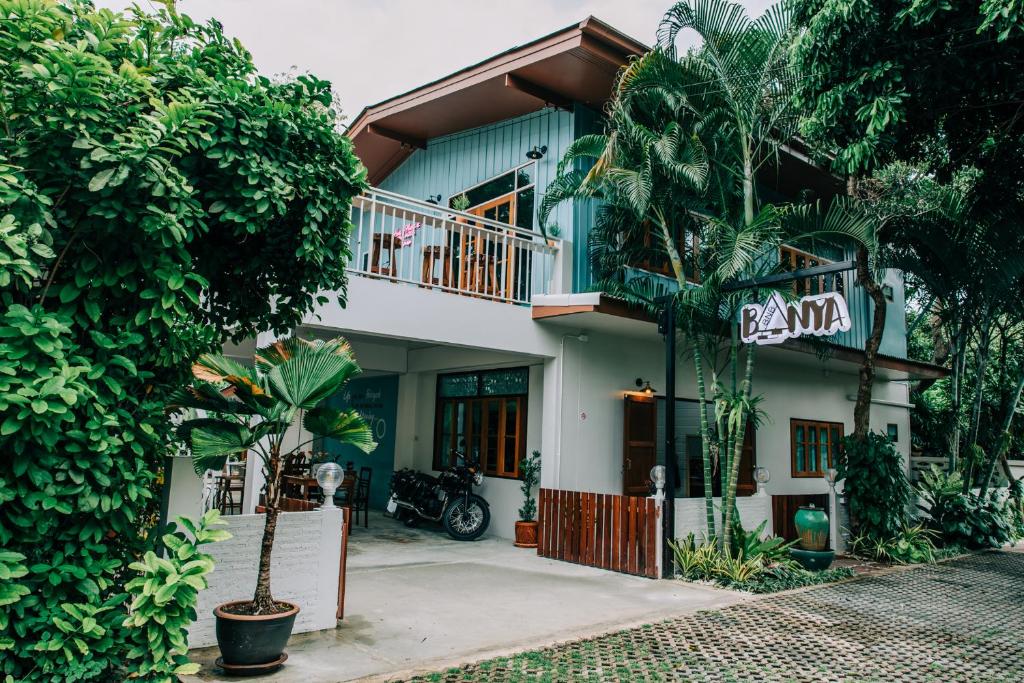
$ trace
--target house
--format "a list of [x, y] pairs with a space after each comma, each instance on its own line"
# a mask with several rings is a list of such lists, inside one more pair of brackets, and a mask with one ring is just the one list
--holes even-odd
[[[383, 509], [394, 469], [439, 470], [458, 451], [479, 455], [486, 477], [479, 492], [491, 503], [491, 534], [511, 538], [521, 499], [517, 477], [522, 458], [535, 449], [543, 454], [541, 484], [544, 489], [647, 497], [650, 467], [664, 461], [665, 347], [655, 321], [592, 287], [586, 240], [597, 209], [592, 201], [560, 205], [551, 221], [558, 229], [545, 236], [539, 232], [536, 208], [568, 144], [598, 127], [618, 69], [647, 48], [593, 17], [364, 109], [348, 129], [374, 188], [355, 202], [347, 308], [330, 301], [309, 317], [301, 335], [349, 338], [364, 372], [336, 402], [357, 407], [371, 422], [380, 445], [375, 453], [338, 452], [340, 460], [373, 467], [371, 505]], [[829, 488], [822, 476], [834, 460], [840, 436], [851, 430], [858, 366], [870, 322], [870, 302], [849, 272], [833, 278], [808, 278], [796, 284], [806, 292], [839, 291], [848, 305], [850, 330], [831, 336], [826, 360], [799, 338], [761, 348], [753, 382], [768, 421], [747, 435], [740, 475], [740, 509], [746, 523], [771, 518], [775, 532], [789, 536], [794, 508], [808, 502], [826, 503]], [[941, 377], [942, 369], [907, 359], [903, 282], [900, 273], [890, 271], [884, 280], [889, 306], [871, 414], [871, 428], [889, 433], [910, 467], [909, 381]], [[702, 528], [703, 496], [695, 384], [691, 364], [679, 362], [673, 407], [681, 479], [676, 502], [676, 532]], [[785, 149], [763, 191], [784, 200], [809, 187], [824, 197], [842, 190], [837, 181], [815, 165], [795, 144]], [[842, 252], [813, 254], [787, 246], [777, 255], [796, 268], [843, 260]], [[245, 506], [250, 509], [260, 482], [250, 471]], [[753, 477], [755, 465], [770, 475], [759, 493]], [[251, 358], [252, 344], [230, 350], [241, 358]]]

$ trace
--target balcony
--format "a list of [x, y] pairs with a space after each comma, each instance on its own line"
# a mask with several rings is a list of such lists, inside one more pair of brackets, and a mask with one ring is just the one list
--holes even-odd
[[372, 189], [353, 200], [351, 216], [353, 227], [349, 271], [362, 276], [441, 291], [456, 295], [516, 305], [529, 305], [534, 295], [550, 293], [555, 272], [555, 261], [559, 251], [557, 242], [534, 231], [377, 189]]

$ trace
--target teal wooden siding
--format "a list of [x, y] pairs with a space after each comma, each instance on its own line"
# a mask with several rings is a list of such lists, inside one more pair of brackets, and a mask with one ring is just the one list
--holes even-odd
[[[546, 187], [554, 176], [558, 162], [574, 138], [573, 113], [549, 108], [534, 113], [482, 127], [428, 140], [426, 149], [418, 150], [380, 184], [380, 188], [422, 200], [433, 195], [442, 195], [441, 205], [446, 205], [451, 197], [460, 194], [463, 190], [527, 162], [526, 153], [535, 146], [548, 146], [548, 152], [537, 162], [535, 211]], [[567, 204], [559, 208], [548, 223], [558, 224], [560, 238], [572, 240], [573, 208]]]
[[[577, 238], [572, 242], [573, 258], [573, 266], [572, 291], [576, 293], [593, 290], [593, 276], [588, 247], [588, 236], [597, 218], [600, 202], [590, 199], [575, 200], [572, 207], [573, 234]], [[578, 103], [574, 108], [574, 137], [578, 138], [584, 135], [601, 132], [600, 117], [597, 112]], [[585, 167], [580, 163], [580, 169]]]
[[[418, 150], [380, 184], [380, 188], [421, 200], [440, 193], [443, 205], [467, 188], [512, 169], [528, 161], [524, 154], [535, 146], [548, 146], [548, 151], [537, 165], [535, 210], [554, 175], [559, 161], [571, 142], [582, 135], [600, 131], [600, 114], [578, 102], [573, 112], [548, 109], [497, 123], [429, 140], [426, 149]], [[592, 200], [580, 200], [559, 206], [548, 223], [557, 225], [564, 249], [571, 250], [573, 262], [572, 292], [592, 291], [593, 281], [587, 246], [589, 233], [597, 218], [600, 203]], [[903, 279], [899, 273], [890, 272], [885, 280], [893, 289], [893, 300], [888, 306], [886, 328], [880, 353], [906, 358], [906, 329]], [[846, 294], [854, 328], [833, 338], [837, 344], [861, 350], [870, 330], [872, 305], [862, 288], [853, 285], [853, 274], [849, 273]]]

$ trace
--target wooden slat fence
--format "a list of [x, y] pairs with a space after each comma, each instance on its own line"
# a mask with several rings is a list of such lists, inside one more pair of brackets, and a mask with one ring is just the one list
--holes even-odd
[[539, 499], [538, 555], [545, 557], [652, 578], [658, 578], [657, 553], [657, 529], [660, 522], [660, 512], [653, 499], [619, 495], [547, 489], [541, 488]]

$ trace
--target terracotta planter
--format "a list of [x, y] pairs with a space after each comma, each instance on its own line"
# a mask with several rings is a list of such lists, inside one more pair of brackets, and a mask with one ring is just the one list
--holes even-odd
[[538, 545], [538, 521], [517, 521], [515, 524], [515, 541], [514, 545], [517, 547], [530, 548], [536, 548]]
[[236, 601], [217, 606], [214, 611], [216, 619], [216, 636], [222, 656], [217, 663], [227, 671], [270, 671], [280, 666], [287, 657], [284, 650], [292, 631], [296, 617], [300, 610], [299, 605], [278, 601], [290, 606], [289, 610], [277, 614], [256, 616], [234, 614], [224, 609], [237, 605], [244, 604], [250, 601]]

